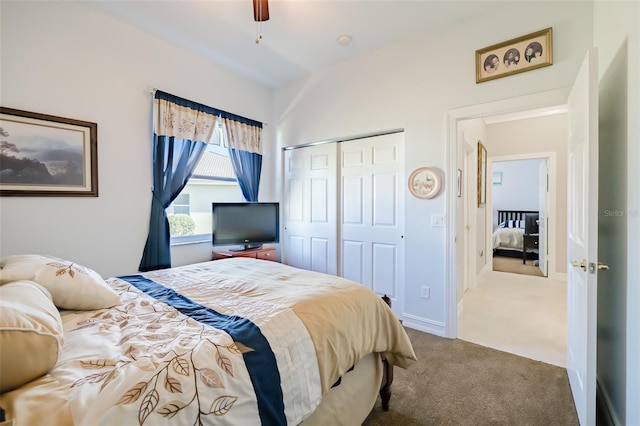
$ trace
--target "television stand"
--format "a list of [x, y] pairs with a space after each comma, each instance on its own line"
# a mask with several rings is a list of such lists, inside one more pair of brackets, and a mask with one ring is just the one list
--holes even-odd
[[242, 246], [242, 248], [233, 249], [229, 249], [229, 251], [236, 252], [246, 251], [253, 250], [257, 250], [262, 248], [264, 246], [261, 244], [246, 244]]
[[214, 250], [212, 256], [212, 260], [216, 260], [229, 258], [236, 257], [246, 257], [272, 261], [278, 261], [276, 253], [276, 248], [272, 246], [270, 247], [265, 246], [258, 248], [239, 251], [229, 250]]

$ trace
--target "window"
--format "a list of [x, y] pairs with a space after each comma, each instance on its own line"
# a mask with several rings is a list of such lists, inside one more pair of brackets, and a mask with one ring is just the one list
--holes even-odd
[[172, 245], [206, 241], [211, 240], [211, 202], [216, 201], [229, 201], [238, 202], [244, 200], [242, 193], [237, 181], [229, 156], [228, 149], [224, 147], [224, 143], [218, 144], [218, 140], [224, 142], [225, 137], [224, 130], [220, 127], [214, 135], [214, 141], [210, 143], [196, 167], [192, 176], [182, 192], [166, 210], [170, 225]]
[[180, 195], [176, 198], [170, 207], [173, 211], [171, 212], [174, 214], [181, 214], [190, 215], [190, 194], [183, 190]]

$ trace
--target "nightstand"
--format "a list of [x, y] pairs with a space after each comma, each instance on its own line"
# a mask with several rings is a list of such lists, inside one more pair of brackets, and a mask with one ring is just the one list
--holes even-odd
[[538, 253], [539, 243], [539, 234], [523, 234], [523, 264], [526, 264], [526, 258], [527, 250]]

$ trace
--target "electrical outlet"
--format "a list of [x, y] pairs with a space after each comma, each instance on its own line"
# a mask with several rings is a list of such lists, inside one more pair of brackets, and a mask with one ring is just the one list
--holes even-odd
[[422, 286], [421, 289], [421, 297], [425, 299], [429, 299], [430, 297], [430, 287], [426, 286]]

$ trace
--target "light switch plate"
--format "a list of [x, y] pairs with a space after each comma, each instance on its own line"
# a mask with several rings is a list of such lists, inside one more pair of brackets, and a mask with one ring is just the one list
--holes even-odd
[[432, 215], [431, 218], [431, 226], [434, 227], [444, 227], [445, 225], [445, 219], [444, 215]]

